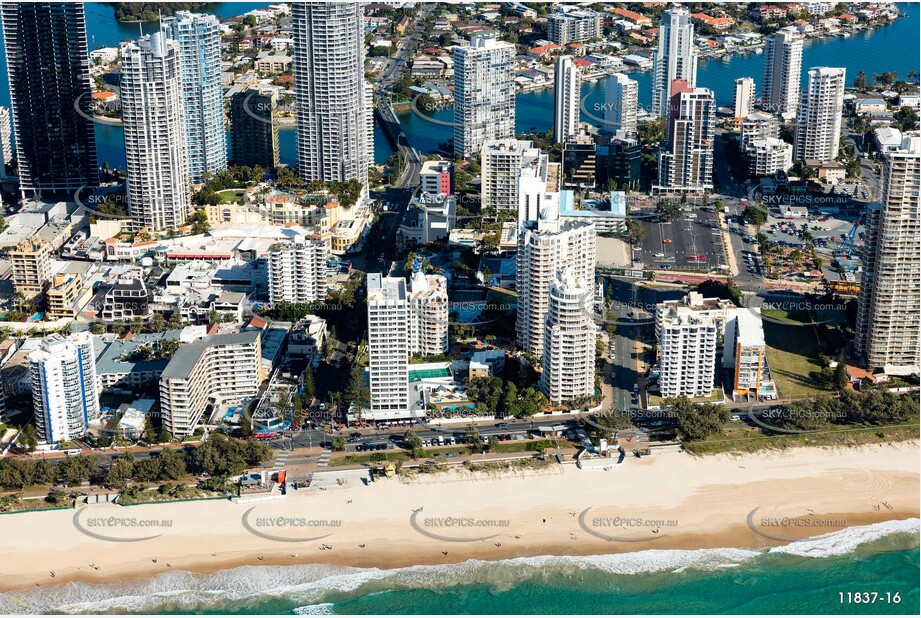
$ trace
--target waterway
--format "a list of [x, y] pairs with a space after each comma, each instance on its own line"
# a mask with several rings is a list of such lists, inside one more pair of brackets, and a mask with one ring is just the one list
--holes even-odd
[[[916, 4], [901, 3], [900, 8], [911, 15], [879, 29], [854, 34], [847, 38], [815, 39], [807, 41], [803, 61], [803, 79], [809, 68], [816, 66], [845, 66], [848, 84], [861, 69], [870, 77], [875, 73], [895, 70], [904, 79], [911, 70], [919, 71], [917, 50], [921, 34], [921, 11]], [[713, 89], [719, 106], [730, 106], [732, 102], [734, 79], [751, 75], [760, 86], [763, 67], [763, 55], [749, 53], [702, 60], [698, 69], [698, 85]], [[154, 24], [126, 24], [117, 22], [111, 5], [86, 2], [86, 21], [90, 49], [117, 45], [120, 41], [137, 37], [141, 31], [150, 32]], [[516, 101], [516, 128], [518, 132], [545, 131], [552, 127], [553, 89], [548, 89], [519, 94]], [[435, 152], [440, 143], [452, 138], [452, 127], [428, 122], [408, 111], [397, 114], [410, 141], [422, 153]], [[96, 124], [98, 161], [114, 167], [125, 167], [125, 158], [122, 127]], [[268, 4], [264, 2], [223, 2], [211, 4], [207, 10], [221, 18], [231, 17]], [[296, 133], [293, 125], [279, 130], [280, 161], [290, 165], [296, 164]], [[584, 84], [582, 92], [589, 110], [603, 102], [604, 80]], [[375, 162], [382, 163], [393, 151], [381, 127], [375, 126]], [[651, 97], [651, 75], [648, 71], [630, 75], [639, 82], [639, 104], [648, 107]], [[451, 109], [436, 112], [435, 118], [449, 122], [454, 115]], [[9, 105], [9, 88], [0, 88], [0, 105]], [[0, 73], [6, 74], [5, 56], [0, 54]], [[583, 121], [592, 122], [584, 114]]]

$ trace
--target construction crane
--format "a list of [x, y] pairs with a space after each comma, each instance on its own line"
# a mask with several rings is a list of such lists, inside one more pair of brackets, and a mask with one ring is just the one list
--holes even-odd
[[837, 246], [833, 252], [833, 257], [843, 266], [846, 259], [849, 267], [852, 262], [855, 252], [855, 243], [857, 235], [857, 231], [863, 220], [863, 214], [857, 220], [841, 242]]

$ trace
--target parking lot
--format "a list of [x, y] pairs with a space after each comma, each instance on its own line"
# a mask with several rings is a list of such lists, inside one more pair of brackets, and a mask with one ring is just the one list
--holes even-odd
[[641, 268], [706, 272], [716, 269], [725, 264], [723, 244], [715, 212], [688, 209], [678, 218], [669, 222], [662, 222], [650, 213], [649, 218], [642, 221], [647, 230], [647, 236], [641, 247], [634, 248], [634, 267]]

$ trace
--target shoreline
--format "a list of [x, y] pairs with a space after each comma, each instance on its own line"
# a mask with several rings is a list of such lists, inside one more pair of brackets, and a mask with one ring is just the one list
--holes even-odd
[[[918, 446], [915, 442], [832, 450], [797, 449], [782, 453], [696, 458], [680, 452], [631, 462], [611, 471], [575, 470], [528, 477], [445, 476], [407, 484], [395, 479], [378, 480], [367, 486], [350, 480], [344, 488], [307, 492], [280, 500], [246, 504], [212, 501], [131, 506], [93, 505], [70, 512], [35, 512], [0, 518], [5, 541], [0, 550], [0, 563], [21, 565], [17, 573], [0, 573], [0, 592], [14, 592], [78, 581], [93, 584], [135, 580], [173, 571], [207, 574], [245, 566], [325, 565], [391, 569], [405, 566], [454, 564], [472, 559], [489, 561], [549, 555], [580, 556], [631, 553], [650, 549], [675, 550], [742, 548], [761, 550], [847, 528], [919, 517]], [[92, 534], [110, 532], [108, 527], [91, 527], [93, 521], [112, 517], [170, 523], [165, 528], [144, 528], [145, 541], [121, 542], [93, 538]], [[785, 517], [801, 519], [799, 525], [774, 528], [772, 521]], [[317, 525], [274, 526], [282, 520], [306, 519]], [[755, 510], [758, 533], [746, 523]], [[605, 526], [617, 517], [630, 525]], [[436, 525], [446, 519], [456, 519], [455, 525]]]

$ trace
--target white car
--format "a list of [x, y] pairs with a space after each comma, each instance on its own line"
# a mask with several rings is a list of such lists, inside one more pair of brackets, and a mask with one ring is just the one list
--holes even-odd
[[661, 252], [657, 253], [655, 255], [656, 258], [661, 258], [665, 256], [665, 254]]

